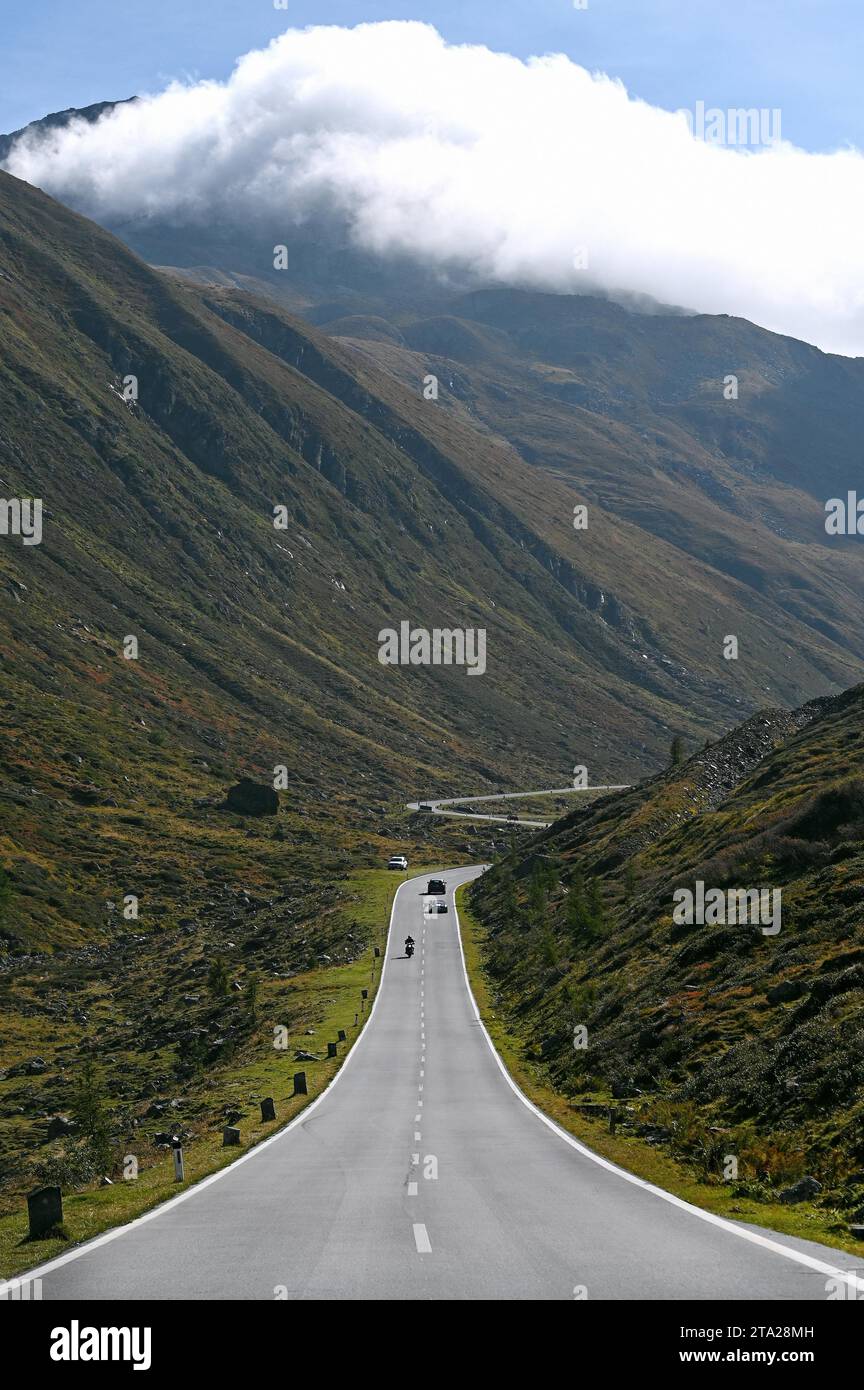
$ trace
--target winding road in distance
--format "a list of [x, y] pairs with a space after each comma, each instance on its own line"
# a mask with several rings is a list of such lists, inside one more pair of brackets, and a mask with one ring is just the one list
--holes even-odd
[[[32, 1270], [46, 1300], [519, 1300], [826, 1299], [830, 1281], [844, 1281], [847, 1298], [864, 1295], [864, 1264], [843, 1252], [723, 1220], [689, 1206], [594, 1155], [534, 1109], [509, 1079], [480, 1022], [465, 973], [452, 890], [484, 870], [473, 867], [446, 871], [448, 914], [429, 916], [424, 877], [403, 882], [395, 897], [381, 986], [368, 1022], [331, 1086], [292, 1123], [230, 1166], [135, 1222]], [[402, 942], [410, 932], [418, 944], [413, 959], [404, 958]]]
[[630, 784], [602, 785], [548, 789], [510, 793], [502, 793], [446, 798], [437, 798], [407, 803], [407, 809], [414, 811], [425, 809], [432, 814], [519, 825], [535, 828], [545, 828], [552, 823], [500, 815], [493, 815], [443, 808], [468, 804], [556, 795], [575, 795], [581, 792], [610, 792], [628, 789]]

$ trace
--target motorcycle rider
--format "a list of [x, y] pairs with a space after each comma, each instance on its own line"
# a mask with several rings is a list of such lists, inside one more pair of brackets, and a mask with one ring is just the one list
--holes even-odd
[[410, 954], [413, 949], [415, 943], [413, 938], [409, 935], [405, 940], [405, 947], [406, 955]]

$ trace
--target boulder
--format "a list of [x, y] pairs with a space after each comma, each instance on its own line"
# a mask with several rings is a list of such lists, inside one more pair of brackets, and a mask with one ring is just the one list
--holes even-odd
[[50, 1140], [73, 1133], [75, 1129], [74, 1123], [66, 1116], [58, 1115], [50, 1120], [46, 1137]]
[[766, 997], [769, 1004], [775, 1004], [792, 1001], [801, 997], [803, 993], [803, 986], [797, 981], [785, 980], [767, 990]]
[[40, 1057], [35, 1057], [17, 1065], [9, 1070], [9, 1076], [18, 1076], [39, 1075], [44, 1073], [47, 1069], [47, 1063]]
[[260, 816], [278, 814], [279, 800], [277, 793], [271, 786], [257, 783], [248, 778], [244, 778], [228, 790], [222, 808], [241, 815]]
[[811, 1176], [806, 1176], [792, 1186], [779, 1192], [778, 1200], [784, 1204], [795, 1204], [810, 1199], [818, 1194], [821, 1190], [822, 1185]]

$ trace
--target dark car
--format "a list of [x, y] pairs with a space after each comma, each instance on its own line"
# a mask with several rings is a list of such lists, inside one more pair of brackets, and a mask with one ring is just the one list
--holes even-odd
[[442, 894], [446, 892], [446, 885], [445, 881], [437, 879], [430, 879], [428, 883], [427, 894]]

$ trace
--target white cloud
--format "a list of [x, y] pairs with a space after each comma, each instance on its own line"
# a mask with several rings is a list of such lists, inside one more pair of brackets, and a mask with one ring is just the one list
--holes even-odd
[[18, 144], [6, 167], [100, 220], [149, 215], [185, 220], [223, 218], [297, 221], [322, 207], [336, 207], [348, 220], [358, 245], [383, 253], [407, 250], [434, 264], [466, 264], [488, 278], [549, 289], [576, 290], [586, 286], [586, 272], [573, 269], [575, 248], [587, 247], [591, 280], [611, 289], [644, 293], [700, 311], [736, 314], [839, 352], [864, 353], [864, 156], [854, 149], [815, 155], [783, 143], [753, 151], [708, 144], [692, 135], [683, 117], [631, 98], [620, 83], [556, 55], [522, 61], [481, 47], [449, 46], [428, 24], [392, 22], [287, 32], [264, 50], [243, 56], [228, 82], [180, 85], [118, 109], [92, 127], [80, 123], [39, 143]]

